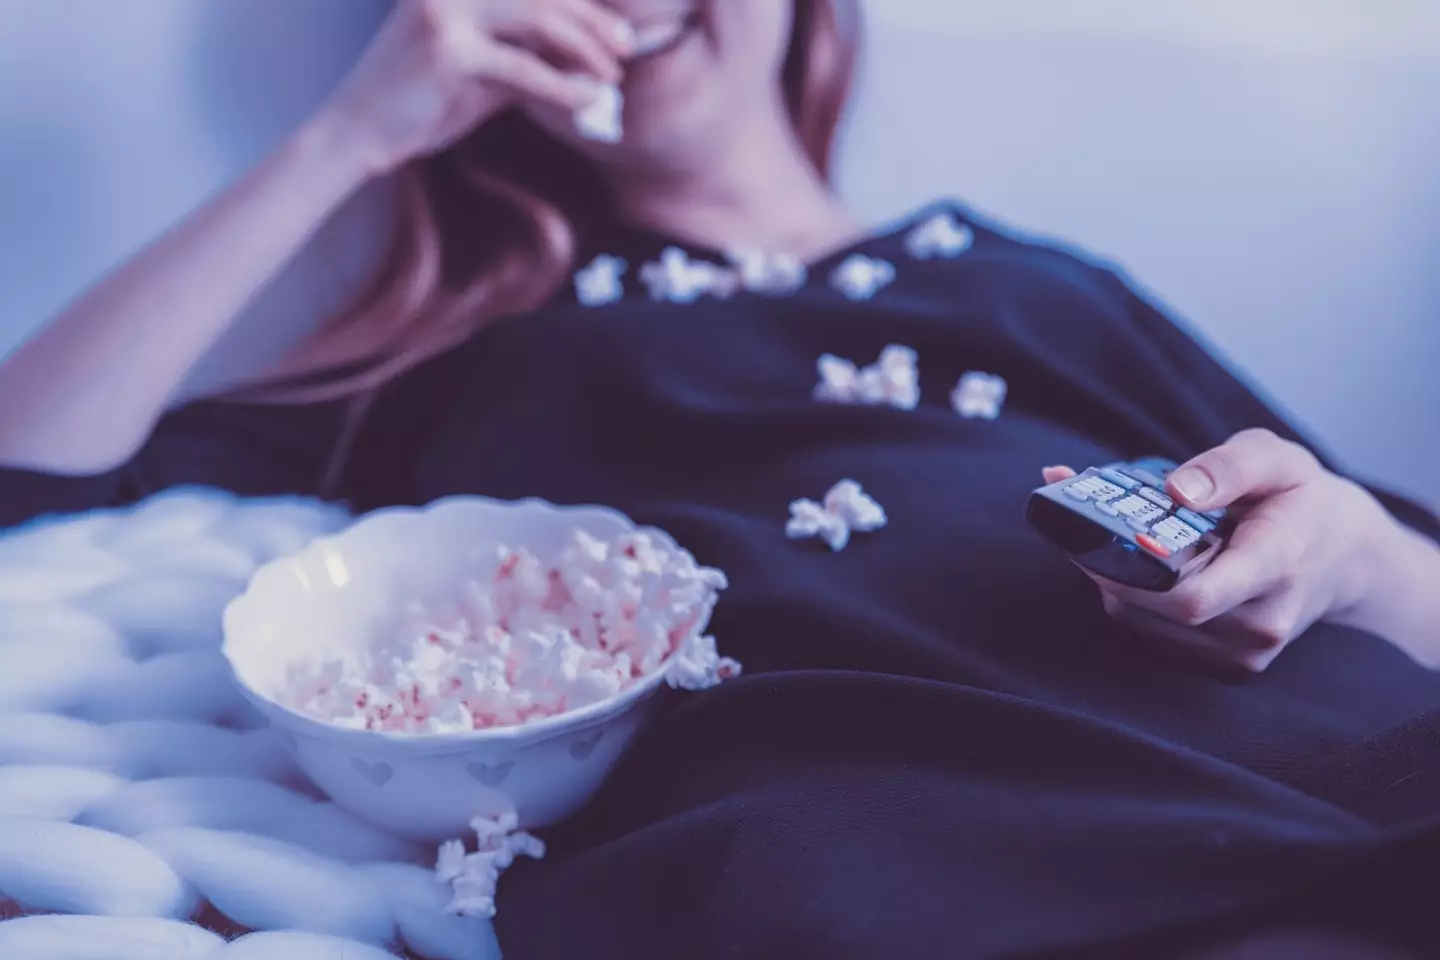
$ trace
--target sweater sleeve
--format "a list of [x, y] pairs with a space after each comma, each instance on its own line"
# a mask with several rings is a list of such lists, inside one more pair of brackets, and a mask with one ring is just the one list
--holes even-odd
[[225, 401], [199, 401], [180, 408], [163, 417], [145, 446], [127, 463], [107, 473], [83, 476], [60, 475], [21, 469], [0, 469], [0, 530], [43, 516], [128, 504], [172, 486], [190, 485], [215, 487], [248, 496], [320, 494], [327, 464], [345, 424], [344, 403], [307, 406], [258, 406]]
[[1193, 401], [1187, 403], [1181, 400], [1169, 414], [1167, 421], [1184, 425], [1192, 448], [1199, 450], [1217, 445], [1235, 433], [1250, 427], [1263, 427], [1312, 449], [1328, 469], [1362, 483], [1396, 519], [1440, 544], [1440, 518], [1424, 505], [1399, 494], [1367, 482], [1340, 466], [1329, 451], [1280, 413], [1195, 336], [1130, 285], [1118, 272], [1106, 271], [1106, 279], [1129, 304], [1128, 313], [1136, 328], [1136, 335], [1150, 342], [1171, 372], [1177, 386]]

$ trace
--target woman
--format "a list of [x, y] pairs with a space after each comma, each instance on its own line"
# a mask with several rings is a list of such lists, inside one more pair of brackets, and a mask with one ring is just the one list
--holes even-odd
[[[338, 94], [273, 157], [88, 293], [0, 368], [0, 522], [134, 499], [174, 483], [209, 483], [247, 494], [321, 493], [363, 509], [460, 493], [606, 503], [668, 531], [732, 580], [713, 625], [725, 651], [745, 663], [746, 677], [678, 704], [642, 738], [593, 805], [550, 836], [550, 858], [506, 874], [497, 923], [509, 957], [973, 957], [1091, 947], [1110, 957], [1325, 918], [1368, 937], [1409, 917], [1400, 843], [1431, 810], [1363, 789], [1370, 777], [1398, 771], [1393, 730], [1420, 731], [1440, 700], [1437, 638], [1440, 555], [1436, 518], [1329, 472], [1260, 401], [1113, 275], [1054, 250], [1017, 242], [942, 204], [881, 235], [864, 236], [824, 178], [854, 56], [854, 4], [837, 0], [404, 0]], [[1242, 524], [1211, 569], [1163, 596], [1095, 586], [1024, 527], [1022, 507], [1043, 463], [1097, 464], [1144, 453], [1192, 461], [1171, 479], [1175, 494], [1201, 510], [1233, 505]], [[164, 413], [170, 394], [237, 313], [348, 195], [394, 172], [408, 189], [408, 219], [369, 294], [246, 390]], [[641, 274], [670, 245], [715, 264], [733, 247], [794, 255], [809, 264], [809, 281], [784, 297], [749, 291], [682, 304], [645, 297]], [[916, 409], [819, 403], [811, 397], [821, 353], [867, 362], [893, 342], [919, 353], [922, 395]], [[838, 553], [784, 537], [786, 504], [853, 476], [887, 508], [890, 524]], [[1011, 397], [998, 419], [958, 417], [945, 402], [950, 386], [967, 370], [1003, 375]], [[620, 144], [580, 138], [571, 115], [594, 101], [597, 83], [622, 82], [628, 105]], [[627, 261], [622, 298], [587, 308], [571, 293], [571, 273], [601, 253]], [[922, 261], [906, 248], [913, 228], [947, 212], [971, 231], [969, 249]], [[845, 297], [827, 281], [855, 254], [894, 265], [894, 281], [869, 299]]]

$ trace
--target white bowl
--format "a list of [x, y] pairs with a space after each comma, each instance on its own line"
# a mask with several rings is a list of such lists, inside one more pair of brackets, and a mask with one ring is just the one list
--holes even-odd
[[[456, 599], [468, 574], [501, 543], [529, 549], [545, 560], [558, 554], [577, 528], [606, 539], [637, 528], [629, 518], [605, 507], [557, 506], [538, 500], [511, 502], [466, 496], [443, 499], [423, 508], [387, 508], [369, 514], [339, 534], [315, 540], [296, 555], [271, 562], [257, 571], [247, 590], [224, 609], [224, 652], [243, 694], [281, 731], [300, 768], [336, 802], [376, 825], [408, 838], [429, 842], [464, 836], [473, 816], [514, 810], [525, 828], [543, 827], [568, 817], [596, 791], [643, 721], [648, 703], [664, 681], [661, 671], [643, 678], [618, 695], [588, 707], [516, 726], [450, 734], [406, 735], [340, 728], [299, 713], [276, 701], [288, 664], [300, 657], [328, 659], [383, 630], [398, 629], [408, 600], [441, 606]], [[668, 547], [677, 547], [663, 531], [645, 529]], [[694, 625], [697, 634], [705, 629], [708, 615]]]

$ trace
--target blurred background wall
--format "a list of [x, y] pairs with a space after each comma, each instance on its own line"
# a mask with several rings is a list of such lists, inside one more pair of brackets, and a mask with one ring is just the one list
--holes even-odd
[[[1019, 229], [1065, 239], [1123, 265], [1357, 470], [1440, 504], [1440, 171], [1440, 0], [869, 0], [870, 45], [858, 108], [842, 156], [841, 187], [865, 216], [881, 222], [939, 194], [955, 196]], [[384, 13], [386, 0], [0, 0], [0, 355], [93, 279], [262, 155], [329, 90]], [[384, 191], [359, 198], [242, 325], [196, 379], [198, 389], [275, 353], [299, 329], [339, 302], [375, 256], [373, 224], [385, 216]]]
[[882, 218], [940, 192], [952, 194], [1022, 229], [1058, 236], [1120, 263], [1331, 446], [1348, 465], [1440, 502], [1440, 0], [870, 0], [871, 58], [841, 180], [861, 210]]

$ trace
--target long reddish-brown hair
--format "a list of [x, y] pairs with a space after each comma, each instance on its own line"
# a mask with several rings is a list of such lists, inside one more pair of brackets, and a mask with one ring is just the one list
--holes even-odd
[[[388, 257], [353, 305], [327, 321], [261, 381], [237, 389], [231, 398], [255, 403], [294, 404], [353, 398], [355, 425], [377, 389], [404, 372], [465, 340], [490, 319], [534, 310], [551, 299], [572, 274], [590, 236], [604, 228], [609, 211], [609, 194], [593, 165], [546, 134], [516, 110], [495, 119], [446, 152], [410, 166], [399, 174], [403, 211]], [[785, 97], [798, 137], [821, 175], [829, 177], [835, 136], [846, 105], [859, 49], [858, 0], [795, 0], [794, 29], [782, 76]]]

